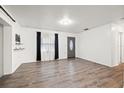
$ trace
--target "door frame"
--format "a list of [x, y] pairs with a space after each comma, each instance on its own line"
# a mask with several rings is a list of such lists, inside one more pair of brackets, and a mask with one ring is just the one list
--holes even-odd
[[[3, 43], [5, 42], [3, 41], [3, 25], [2, 24], [0, 24], [0, 27], [2, 29], [1, 34], [2, 35], [1, 41], [0, 41], [2, 45], [1, 46], [2, 46], [1, 49], [2, 51], [1, 51], [1, 58], [2, 58], [1, 60], [2, 60], [2, 63], [1, 64], [3, 65], [1, 67], [3, 68], [1, 70], [3, 70], [1, 71], [2, 73], [1, 73], [0, 79], [4, 75], [4, 63], [3, 63], [3, 58], [4, 58], [3, 51], [4, 49], [3, 49], [4, 47], [3, 47]], [[1, 41], [2, 41], [2, 42]]]

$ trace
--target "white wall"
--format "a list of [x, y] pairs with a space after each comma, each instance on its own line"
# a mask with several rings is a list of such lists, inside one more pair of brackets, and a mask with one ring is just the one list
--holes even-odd
[[21, 60], [22, 62], [22, 57], [24, 56], [22, 52], [24, 51], [14, 51], [15, 47], [17, 47], [15, 43], [15, 34], [16, 34], [21, 32], [21, 28], [19, 24], [18, 25], [17, 23], [13, 25], [12, 34], [12, 72], [13, 72], [22, 64]]
[[112, 65], [115, 66], [119, 64], [120, 62], [120, 37], [118, 32], [117, 31], [113, 31], [111, 28], [112, 32], [111, 30], [112, 36], [111, 40], [112, 39], [111, 45], [112, 44], [113, 45], [112, 50]]
[[3, 40], [4, 44], [2, 45], [4, 46], [3, 49], [4, 47], [3, 52], [3, 64], [4, 66], [3, 68], [4, 72], [3, 70], [4, 74], [8, 74], [12, 73], [12, 28], [14, 27], [12, 27], [14, 24], [6, 15], [3, 11], [0, 10], [0, 19], [3, 19], [1, 21], [4, 27], [3, 28]]
[[[59, 34], [59, 59], [63, 59], [67, 58], [67, 37], [75, 37], [76, 39], [76, 34], [66, 33], [61, 32], [57, 34]], [[78, 48], [75, 48], [75, 52], [77, 49]], [[74, 41], [77, 42], [79, 41]], [[75, 55], [76, 55], [76, 54], [75, 53]]]
[[123, 31], [122, 38], [122, 47], [121, 45], [122, 49], [122, 61], [124, 64], [124, 21], [121, 26], [123, 28], [121, 30]]
[[4, 45], [4, 74], [8, 74], [12, 73], [12, 36], [11, 27], [7, 26], [4, 26], [4, 30], [2, 31], [4, 31], [3, 36], [4, 42], [3, 47]]
[[54, 33], [58, 33], [59, 37], [59, 59], [62, 59], [67, 58], [67, 36], [74, 36], [75, 38], [75, 35], [70, 33], [61, 32], [48, 30], [42, 29], [29, 28], [25, 27], [21, 27], [21, 31], [19, 32], [15, 32], [18, 33], [22, 36], [21, 37], [23, 45], [23, 46], [25, 49], [21, 51], [16, 51], [14, 52], [13, 50], [13, 58], [15, 62], [20, 62], [20, 64], [23, 63], [32, 62], [36, 62], [36, 33], [37, 31], [42, 33], [43, 32]]
[[108, 24], [108, 25], [101, 26], [87, 31], [83, 32], [78, 35], [77, 41], [79, 41], [77, 47], [78, 45], [78, 57], [85, 59], [101, 64], [109, 66], [112, 66], [112, 61], [111, 56], [112, 58], [111, 51], [111, 25]]
[[123, 40], [122, 38], [123, 46], [122, 44], [123, 50], [122, 49], [123, 60], [122, 58], [124, 64], [124, 32], [123, 34]]
[[[118, 61], [118, 64], [121, 62], [124, 62], [124, 33], [122, 35], [122, 41], [120, 42], [120, 33], [118, 32], [123, 31], [124, 32], [124, 22], [119, 22], [121, 23], [117, 22], [115, 23], [113, 23], [112, 26], [113, 42], [113, 43], [115, 47], [111, 48], [114, 50], [112, 50], [114, 55], [113, 56], [114, 64], [116, 62], [117, 63]], [[121, 55], [122, 53], [122, 60], [120, 61], [120, 46], [121, 48], [122, 50]], [[122, 46], [119, 45], [121, 44], [119, 43], [122, 43]]]

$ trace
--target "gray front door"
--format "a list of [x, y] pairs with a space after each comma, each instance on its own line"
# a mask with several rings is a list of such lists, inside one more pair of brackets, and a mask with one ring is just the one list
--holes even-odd
[[2, 28], [3, 28], [1, 24], [0, 25], [0, 77], [2, 77], [3, 73], [3, 48], [2, 50], [3, 46], [3, 43], [2, 40], [3, 42], [2, 38], [3, 40], [2, 36], [3, 36], [2, 32]]
[[68, 58], [75, 58], [75, 37], [68, 37], [67, 40], [68, 52]]

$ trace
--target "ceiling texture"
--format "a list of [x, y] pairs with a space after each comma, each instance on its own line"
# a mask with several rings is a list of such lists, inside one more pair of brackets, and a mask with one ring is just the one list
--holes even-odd
[[[84, 31], [84, 29], [89, 28], [89, 29], [95, 27], [109, 23], [114, 21], [119, 20], [119, 19], [124, 17], [124, 6], [116, 5], [107, 5], [109, 6], [101, 5], [98, 6], [94, 5], [5, 5], [4, 7], [14, 18], [21, 26], [38, 28], [45, 29], [61, 31], [70, 32], [74, 33]], [[73, 21], [73, 24], [65, 26], [60, 24], [59, 25], [59, 21], [65, 16], [69, 16], [67, 17]]]

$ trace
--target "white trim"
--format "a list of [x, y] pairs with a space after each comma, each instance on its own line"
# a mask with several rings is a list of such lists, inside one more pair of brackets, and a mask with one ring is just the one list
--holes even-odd
[[0, 46], [2, 46], [1, 49], [1, 60], [0, 61], [2, 61], [1, 64], [2, 64], [0, 68], [1, 68], [2, 72], [1, 70], [1, 74], [0, 77], [2, 77], [4, 73], [3, 70], [3, 66], [4, 68], [3, 63], [3, 26], [0, 22], [1, 33], [1, 37], [2, 36], [0, 41], [2, 45]]

